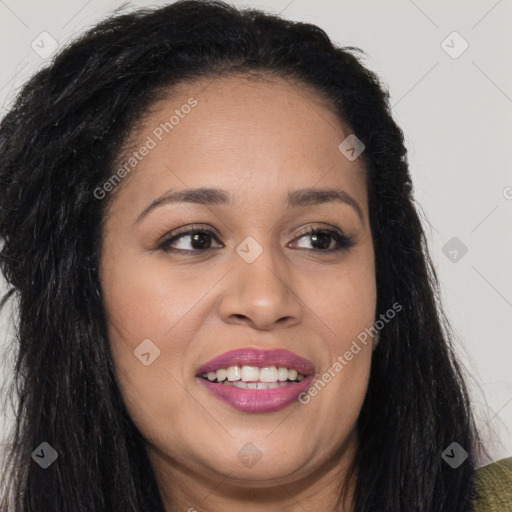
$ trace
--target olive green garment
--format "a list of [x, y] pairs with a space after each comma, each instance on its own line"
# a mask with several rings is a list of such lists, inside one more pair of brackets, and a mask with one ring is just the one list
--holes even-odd
[[474, 502], [474, 512], [512, 512], [512, 456], [490, 464], [484, 467], [480, 468], [476, 471], [476, 484], [477, 496]]

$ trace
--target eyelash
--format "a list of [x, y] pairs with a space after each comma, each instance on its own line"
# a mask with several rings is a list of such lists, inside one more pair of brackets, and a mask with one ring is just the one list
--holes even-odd
[[[325, 250], [317, 249], [300, 249], [298, 250], [319, 252], [328, 254], [348, 249], [355, 245], [353, 238], [333, 230], [324, 228], [312, 228], [300, 233], [295, 240], [302, 238], [305, 236], [311, 236], [321, 234], [326, 234], [331, 236], [338, 244], [338, 248]], [[216, 233], [208, 229], [192, 227], [186, 230], [174, 234], [169, 238], [161, 242], [157, 249], [166, 252], [170, 252], [182, 254], [187, 253], [205, 253], [220, 247], [211, 247], [203, 250], [199, 249], [186, 250], [184, 249], [175, 249], [168, 247], [174, 242], [182, 237], [200, 233], [204, 235], [208, 235], [218, 240]]]

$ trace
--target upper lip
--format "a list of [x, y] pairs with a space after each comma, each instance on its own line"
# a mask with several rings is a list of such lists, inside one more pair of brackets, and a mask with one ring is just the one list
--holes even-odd
[[290, 351], [283, 349], [262, 349], [247, 347], [248, 348], [236, 349], [224, 353], [217, 356], [201, 366], [197, 371], [197, 375], [214, 371], [220, 368], [227, 368], [231, 366], [253, 366], [261, 368], [268, 366], [285, 367], [290, 369], [294, 369], [298, 372], [306, 376], [310, 375], [314, 373], [314, 366], [309, 360], [305, 359]]

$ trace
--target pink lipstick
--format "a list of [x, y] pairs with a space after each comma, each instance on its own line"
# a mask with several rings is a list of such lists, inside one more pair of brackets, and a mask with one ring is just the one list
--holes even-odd
[[197, 369], [196, 376], [199, 380], [216, 398], [240, 411], [256, 413], [276, 411], [282, 409], [296, 401], [299, 395], [308, 389], [314, 378], [314, 367], [311, 362], [287, 350], [281, 349], [264, 350], [250, 347], [230, 351], [216, 357]]

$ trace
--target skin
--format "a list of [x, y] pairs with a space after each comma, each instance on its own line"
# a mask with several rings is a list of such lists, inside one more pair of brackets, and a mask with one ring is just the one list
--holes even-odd
[[[368, 214], [367, 194], [361, 158], [350, 162], [337, 148], [350, 132], [314, 90], [276, 78], [248, 80], [242, 76], [233, 76], [183, 83], [152, 107], [132, 138], [133, 149], [142, 147], [149, 134], [193, 96], [198, 104], [141, 161], [114, 193], [105, 221], [100, 273], [113, 359], [122, 396], [133, 421], [147, 441], [147, 449], [167, 511], [277, 511], [332, 510], [348, 468], [356, 452], [355, 424], [367, 390], [372, 350], [370, 342], [306, 405], [296, 402], [282, 410], [257, 414], [238, 411], [214, 398], [194, 376], [198, 367], [223, 352], [242, 347], [285, 348], [311, 361], [321, 376], [364, 330], [374, 324], [376, 301], [374, 254]], [[162, 204], [137, 222], [138, 215], [157, 198], [168, 191], [200, 186], [217, 187], [230, 192], [236, 199], [234, 205]], [[341, 188], [359, 204], [361, 219], [353, 207], [338, 201], [287, 209], [284, 200], [288, 191], [306, 187]], [[304, 228], [332, 229], [335, 225], [352, 238], [355, 246], [327, 253], [326, 249], [338, 247], [335, 238], [321, 242], [299, 231]], [[219, 232], [198, 244], [187, 234], [172, 244], [181, 254], [163, 250], [159, 244], [179, 227], [192, 226]], [[252, 264], [241, 258], [235, 248], [250, 235], [264, 250]], [[161, 354], [147, 367], [134, 354], [134, 350], [147, 338], [159, 348]], [[246, 443], [254, 444], [262, 458], [249, 468], [236, 455]], [[353, 480], [349, 483], [343, 511], [352, 511]]]

